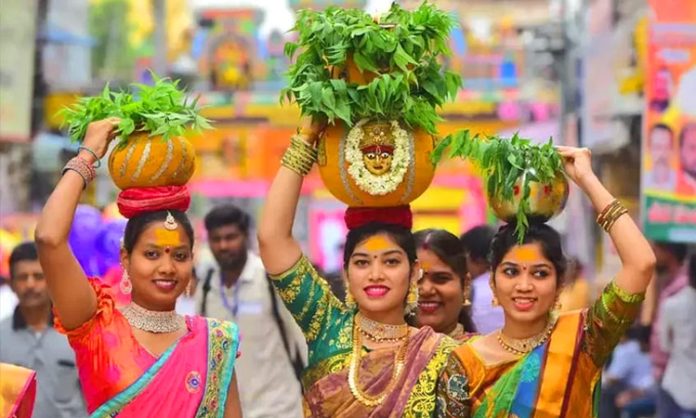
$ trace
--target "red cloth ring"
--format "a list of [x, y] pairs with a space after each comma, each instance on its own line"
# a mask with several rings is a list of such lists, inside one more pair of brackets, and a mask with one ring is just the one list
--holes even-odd
[[166, 186], [152, 187], [132, 188], [126, 189], [120, 192], [117, 199], [117, 205], [121, 214], [125, 217], [129, 219], [148, 212], [154, 212], [164, 210], [175, 210], [183, 212], [187, 211], [190, 206], [191, 197], [187, 187], [183, 186]]

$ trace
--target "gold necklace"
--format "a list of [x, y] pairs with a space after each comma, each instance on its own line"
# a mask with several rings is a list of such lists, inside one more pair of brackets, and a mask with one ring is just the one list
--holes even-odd
[[409, 328], [408, 324], [395, 325], [389, 324], [384, 324], [367, 318], [358, 312], [356, 315], [356, 322], [359, 329], [360, 333], [372, 341], [378, 343], [392, 343], [402, 341], [408, 336]]
[[546, 342], [549, 338], [554, 328], [556, 321], [550, 318], [545, 328], [538, 335], [523, 339], [514, 339], [503, 335], [502, 329], [498, 330], [497, 337], [499, 344], [507, 351], [516, 355], [525, 355]]
[[365, 406], [371, 408], [379, 405], [384, 402], [389, 393], [391, 393], [403, 370], [408, 347], [408, 338], [406, 338], [397, 351], [391, 378], [385, 389], [379, 395], [370, 395], [364, 392], [358, 387], [359, 377], [359, 368], [361, 360], [362, 343], [360, 326], [356, 323], [353, 330], [353, 345], [349, 370], [348, 379], [349, 389], [356, 400]]

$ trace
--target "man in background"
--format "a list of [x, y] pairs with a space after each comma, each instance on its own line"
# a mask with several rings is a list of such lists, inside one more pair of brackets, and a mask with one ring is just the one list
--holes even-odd
[[10, 286], [17, 296], [19, 303], [12, 316], [0, 322], [0, 362], [13, 364], [37, 371], [37, 390], [33, 418], [76, 418], [87, 417], [86, 408], [79, 384], [74, 353], [68, 343], [67, 337], [57, 332], [53, 327], [52, 305], [43, 273], [34, 242], [22, 243], [14, 249], [10, 257]]
[[299, 418], [303, 416], [301, 404], [301, 389], [299, 378], [306, 356], [306, 344], [301, 331], [277, 295], [268, 278], [260, 258], [249, 250], [251, 219], [247, 213], [232, 205], [222, 205], [214, 208], [207, 214], [204, 221], [208, 236], [208, 245], [215, 260], [203, 261], [196, 266], [197, 286], [194, 296], [197, 310], [201, 315], [235, 322], [240, 328], [240, 355], [235, 366], [244, 418], [274, 418], [278, 417]]

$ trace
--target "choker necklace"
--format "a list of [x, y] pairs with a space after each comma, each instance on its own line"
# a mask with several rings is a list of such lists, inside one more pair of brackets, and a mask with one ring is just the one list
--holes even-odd
[[376, 343], [392, 343], [404, 340], [408, 336], [409, 328], [408, 324], [394, 325], [381, 323], [367, 318], [358, 312], [356, 315], [356, 322], [355, 326], [363, 336]]
[[498, 330], [497, 339], [500, 345], [507, 351], [516, 355], [525, 355], [546, 342], [549, 338], [554, 328], [556, 321], [553, 319], [549, 319], [545, 328], [538, 335], [523, 339], [514, 339], [503, 335], [502, 329]]
[[132, 302], [122, 308], [121, 312], [132, 327], [144, 331], [154, 333], [169, 333], [176, 332], [186, 327], [185, 318], [174, 311], [154, 311], [148, 310]]
[[382, 404], [387, 397], [393, 390], [403, 371], [408, 348], [408, 336], [409, 330], [407, 326], [406, 330], [406, 334], [396, 353], [394, 365], [390, 379], [384, 390], [380, 393], [376, 395], [370, 395], [366, 393], [358, 387], [359, 377], [359, 370], [361, 361], [362, 347], [361, 333], [360, 325], [356, 323], [353, 330], [353, 344], [349, 368], [348, 379], [349, 388], [352, 394], [357, 401], [365, 406], [370, 408]]

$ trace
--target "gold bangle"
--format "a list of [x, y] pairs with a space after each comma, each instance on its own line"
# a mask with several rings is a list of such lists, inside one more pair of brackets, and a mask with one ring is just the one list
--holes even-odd
[[291, 137], [290, 146], [289, 148], [294, 150], [314, 161], [316, 161], [318, 152], [316, 148], [302, 139], [299, 135], [294, 135], [296, 136]]
[[622, 216], [628, 213], [628, 210], [617, 200], [615, 200], [606, 207], [602, 211], [598, 216], [596, 221], [608, 234], [616, 221]]
[[311, 170], [315, 162], [316, 162], [318, 153], [316, 149], [305, 141], [298, 135], [294, 135], [291, 139], [290, 144], [283, 156], [280, 164], [302, 176], [307, 175]]
[[303, 176], [307, 175], [310, 172], [314, 162], [304, 160], [299, 157], [289, 149], [288, 149], [281, 160], [281, 164], [287, 168], [297, 173], [298, 175]]

